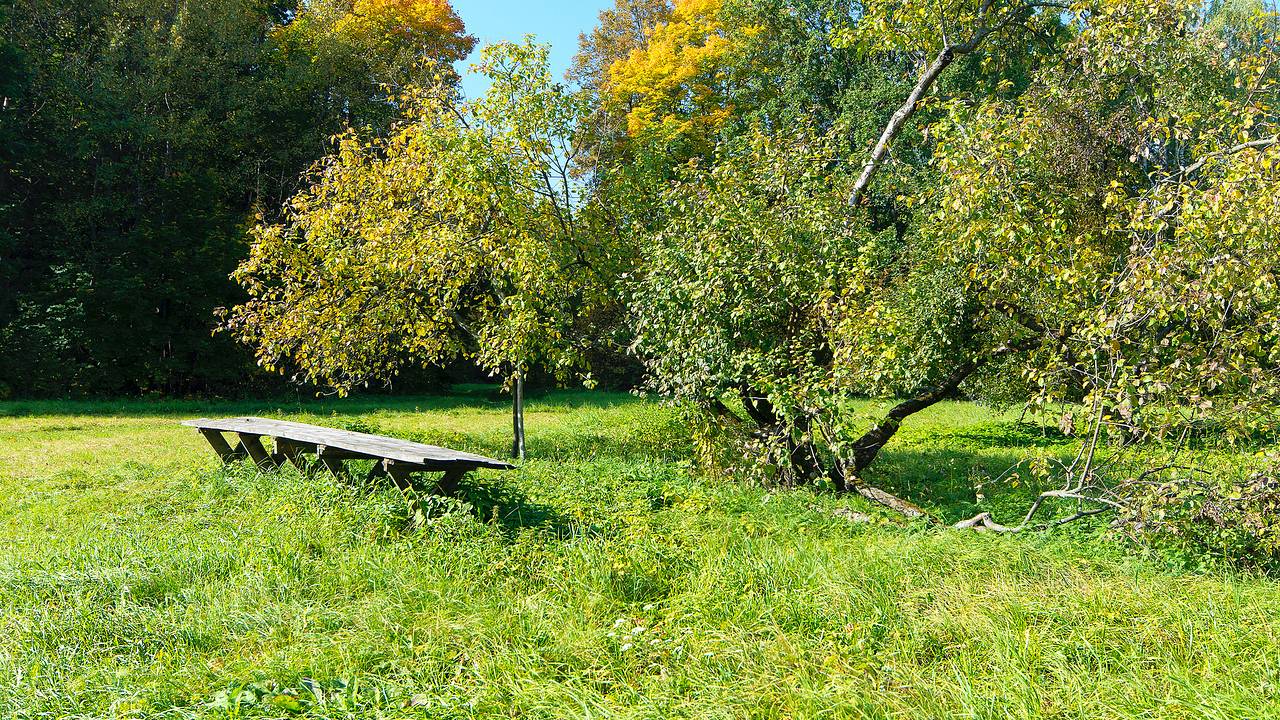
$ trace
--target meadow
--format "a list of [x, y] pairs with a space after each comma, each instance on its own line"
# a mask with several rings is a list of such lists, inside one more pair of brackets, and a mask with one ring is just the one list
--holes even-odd
[[[1280, 716], [1280, 584], [1267, 576], [1184, 566], [1107, 535], [1104, 521], [1051, 532], [1000, 537], [904, 522], [855, 498], [706, 479], [691, 471], [689, 430], [677, 411], [628, 395], [561, 392], [532, 396], [527, 405], [530, 459], [514, 472], [478, 472], [464, 483], [459, 501], [439, 501], [426, 527], [408, 528], [404, 500], [392, 488], [366, 488], [325, 475], [221, 466], [199, 437], [178, 419], [252, 413], [384, 433], [502, 457], [509, 443], [509, 416], [505, 398], [480, 389], [453, 397], [371, 398], [324, 402], [0, 402], [0, 716], [20, 718], [1259, 718]], [[968, 403], [944, 403], [911, 420], [872, 477], [952, 521], [984, 509], [1019, 508], [1021, 489], [992, 482], [1020, 453], [1069, 451], [1069, 441]]]

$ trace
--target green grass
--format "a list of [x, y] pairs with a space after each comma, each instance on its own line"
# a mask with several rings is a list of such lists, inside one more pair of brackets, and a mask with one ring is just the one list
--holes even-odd
[[[528, 410], [531, 459], [515, 472], [473, 475], [462, 493], [475, 510], [441, 515], [422, 531], [406, 531], [404, 504], [393, 490], [361, 491], [326, 476], [220, 467], [201, 439], [175, 421], [197, 415], [264, 414], [364, 428], [497, 455], [507, 448], [509, 419], [504, 399], [481, 392], [453, 398], [370, 399], [328, 403], [2, 403], [0, 411], [0, 714], [5, 717], [642, 718], [1259, 718], [1280, 716], [1280, 588], [1275, 580], [1216, 571], [1189, 573], [1121, 546], [1088, 526], [1053, 535], [991, 536], [904, 525], [848, 498], [709, 483], [689, 475], [687, 431], [673, 411], [623, 395], [557, 393], [531, 399]], [[972, 486], [1026, 451], [1062, 452], [1063, 442], [958, 402], [941, 406], [914, 420], [887, 453], [876, 479], [954, 517], [978, 508]], [[841, 506], [873, 514], [879, 522], [854, 524], [831, 512]], [[995, 491], [985, 507], [1013, 501]]]

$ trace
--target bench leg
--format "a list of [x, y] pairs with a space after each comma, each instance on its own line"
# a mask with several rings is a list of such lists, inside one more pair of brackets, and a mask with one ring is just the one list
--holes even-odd
[[294, 465], [298, 470], [304, 474], [308, 474], [313, 468], [311, 464], [307, 462], [304, 456], [304, 447], [286, 439], [280, 438], [275, 438], [276, 450], [275, 458], [276, 462], [281, 463], [287, 461]]
[[409, 477], [413, 470], [389, 460], [383, 460], [380, 464], [384, 466], [385, 473], [391, 478], [393, 482], [402, 493], [408, 493], [413, 490], [412, 483]]
[[199, 429], [200, 433], [219, 456], [223, 463], [229, 463], [243, 456], [238, 451], [232, 449], [223, 436], [221, 432], [207, 429]]
[[365, 477], [365, 483], [370, 484], [374, 481], [388, 474], [383, 461], [380, 460], [375, 462]]
[[445, 471], [437, 480], [436, 485], [436, 490], [437, 494], [447, 496], [454, 496], [457, 491], [459, 482], [465, 475], [467, 471], [464, 469], [453, 469]]
[[332, 474], [340, 478], [349, 479], [351, 475], [349, 470], [345, 465], [344, 461], [321, 456], [319, 459], [320, 464]]
[[262, 444], [260, 436], [251, 434], [241, 433], [237, 433], [240, 439], [241, 445], [259, 468], [264, 470], [276, 468], [274, 463]]

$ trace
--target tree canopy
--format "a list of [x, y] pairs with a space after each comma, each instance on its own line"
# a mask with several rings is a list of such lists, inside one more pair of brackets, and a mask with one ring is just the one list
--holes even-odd
[[391, 376], [406, 363], [438, 364], [463, 356], [504, 377], [538, 364], [566, 378], [585, 370], [580, 339], [573, 331], [577, 316], [595, 299], [611, 257], [608, 246], [582, 228], [584, 209], [570, 175], [572, 129], [583, 110], [577, 98], [549, 76], [545, 46], [493, 45], [484, 51], [479, 66], [493, 83], [483, 99], [463, 101], [447, 85], [420, 89], [399, 97], [404, 117], [387, 138], [345, 135], [335, 153], [313, 169], [311, 186], [293, 198], [283, 222], [259, 225], [249, 258], [235, 274], [251, 299], [229, 312], [230, 327], [257, 348], [259, 360], [270, 368], [296, 365], [303, 378], [345, 389]]
[[339, 0], [306, 4], [244, 0], [210, 3], [177, 0], [88, 0], [74, 3], [14, 0], [3, 9], [0, 54], [3, 147], [0, 151], [0, 274], [0, 344], [0, 393], [64, 394], [215, 391], [242, 387], [249, 366], [226, 337], [212, 337], [213, 307], [239, 299], [228, 276], [246, 251], [245, 231], [258, 210], [271, 217], [299, 187], [299, 174], [330, 149], [329, 138], [349, 126], [384, 128], [395, 113], [383, 88], [413, 81], [467, 54], [473, 42], [444, 2], [355, 3]]

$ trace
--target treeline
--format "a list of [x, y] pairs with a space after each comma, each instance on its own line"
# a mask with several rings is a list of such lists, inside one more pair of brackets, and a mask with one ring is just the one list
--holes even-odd
[[256, 220], [277, 218], [285, 201], [300, 188], [299, 175], [331, 149], [331, 137], [353, 126], [381, 133], [395, 116], [390, 94], [411, 83], [453, 79], [449, 63], [470, 53], [473, 42], [447, 4], [356, 0], [220, 0], [211, 3], [186, 0], [3, 0], [0, 4], [0, 396], [234, 392], [265, 381], [246, 352], [225, 335], [215, 336], [214, 309], [244, 298], [228, 277], [248, 251], [247, 231]]

